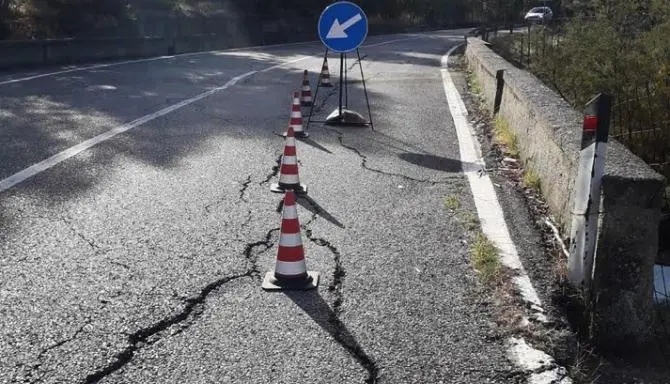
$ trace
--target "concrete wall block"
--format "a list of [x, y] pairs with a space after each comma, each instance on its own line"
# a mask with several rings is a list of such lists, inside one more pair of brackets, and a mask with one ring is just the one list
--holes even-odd
[[[614, 350], [625, 347], [632, 341], [637, 345], [648, 343], [653, 339], [651, 326], [653, 319], [653, 269], [655, 262], [655, 255], [658, 251], [658, 227], [664, 182], [661, 178], [640, 179], [633, 183], [628, 178], [610, 175], [603, 178], [602, 224], [598, 244], [593, 280], [593, 318], [591, 326], [596, 342], [602, 347]], [[620, 152], [619, 144], [608, 150], [608, 156]]]
[[44, 47], [42, 41], [2, 41], [0, 44], [0, 68], [5, 68], [39, 64], [44, 64]]
[[46, 60], [47, 64], [66, 64], [98, 60], [158, 56], [167, 54], [168, 48], [168, 40], [157, 37], [155, 38], [102, 39], [69, 39], [47, 40], [44, 42], [45, 46]]

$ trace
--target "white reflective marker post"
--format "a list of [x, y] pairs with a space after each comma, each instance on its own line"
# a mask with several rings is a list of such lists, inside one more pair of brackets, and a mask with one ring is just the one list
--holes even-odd
[[604, 172], [609, 131], [612, 96], [605, 94], [599, 94], [588, 103], [584, 112], [583, 128], [578, 173], [575, 186], [574, 206], [572, 213], [572, 220], [570, 254], [568, 262], [568, 279], [578, 288], [588, 290], [592, 281], [598, 231], [598, 219], [600, 214], [601, 200], [601, 189]]

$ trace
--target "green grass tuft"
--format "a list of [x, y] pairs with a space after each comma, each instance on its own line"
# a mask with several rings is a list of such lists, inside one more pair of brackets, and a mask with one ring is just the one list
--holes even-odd
[[496, 142], [504, 147], [504, 152], [508, 155], [514, 157], [519, 157], [518, 141], [516, 135], [512, 131], [510, 125], [503, 119], [497, 116], [494, 123], [494, 138]]
[[522, 181], [522, 185], [526, 188], [529, 188], [539, 192], [541, 191], [541, 184], [539, 176], [533, 169], [528, 168], [524, 173]]
[[461, 205], [460, 201], [457, 196], [451, 195], [444, 198], [444, 203], [447, 209], [454, 210], [458, 209]]
[[499, 280], [501, 273], [501, 265], [498, 256], [498, 250], [488, 238], [479, 231], [471, 248], [471, 255], [474, 266], [483, 282], [487, 284], [491, 284], [495, 283]]

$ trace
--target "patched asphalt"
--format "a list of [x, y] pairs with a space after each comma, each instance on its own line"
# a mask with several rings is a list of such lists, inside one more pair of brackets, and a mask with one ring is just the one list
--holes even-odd
[[[316, 44], [180, 57], [69, 74], [78, 77], [59, 81], [57, 77], [12, 84], [0, 109], [5, 138], [12, 138], [9, 152], [3, 151], [0, 172], [2, 178], [94, 135], [227, 82], [232, 77], [306, 55], [312, 58], [247, 78], [232, 87], [152, 121], [98, 145], [0, 194], [0, 313], [0, 382], [202, 383], [215, 382], [360, 382], [513, 383], [514, 372], [495, 331], [468, 257], [473, 233], [465, 224], [476, 212], [460, 163], [456, 135], [446, 103], [440, 72], [440, 57], [463, 37], [464, 30], [407, 36], [379, 36], [368, 39], [368, 44], [412, 38], [361, 49], [375, 128], [326, 127], [312, 123], [309, 140], [297, 142], [301, 181], [309, 186], [309, 198], [298, 201], [308, 268], [321, 273], [319, 290], [305, 293], [269, 293], [261, 290], [260, 278], [273, 267], [281, 217], [277, 210], [282, 195], [269, 193], [269, 184], [277, 181], [275, 165], [284, 145], [280, 136], [288, 123], [291, 90], [299, 89], [303, 68], [312, 71], [312, 85], [321, 67], [323, 49]], [[367, 114], [358, 67], [350, 59], [349, 107]], [[317, 102], [325, 101], [316, 120], [336, 108], [338, 95], [321, 88]], [[445, 208], [444, 197], [455, 197], [461, 204], [455, 211]], [[331, 54], [329, 61], [332, 78], [337, 80], [338, 60]]]

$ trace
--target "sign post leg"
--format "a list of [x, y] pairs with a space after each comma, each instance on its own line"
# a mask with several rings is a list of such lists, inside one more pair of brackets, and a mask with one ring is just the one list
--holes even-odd
[[342, 115], [343, 99], [343, 88], [344, 74], [343, 76], [344, 70], [344, 53], [340, 53], [340, 66], [339, 87], [339, 106], [338, 108], [340, 119]]
[[364, 93], [368, 110], [369, 116], [369, 123], [372, 130], [374, 130], [374, 128], [369, 100], [367, 89], [363, 72], [362, 63], [359, 51], [359, 49], [356, 49], [357, 56], [359, 64], [361, 74], [361, 78], [364, 90]]
[[347, 55], [345, 52], [344, 57], [344, 94], [345, 92], [344, 99], [344, 108], [348, 110], [348, 70]]
[[[306, 130], [308, 130], [312, 120], [314, 109], [317, 103], [317, 99], [319, 90], [321, 85], [320, 77], [321, 76], [317, 77], [316, 86], [314, 94], [313, 101], [312, 105], [311, 105], [309, 114], [305, 129]], [[324, 63], [325, 63], [327, 59], [329, 51], [329, 49], [326, 49], [324, 56], [323, 64]]]

